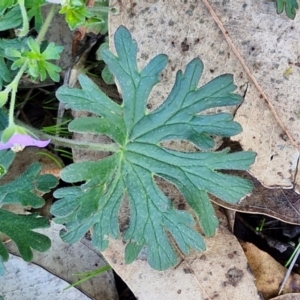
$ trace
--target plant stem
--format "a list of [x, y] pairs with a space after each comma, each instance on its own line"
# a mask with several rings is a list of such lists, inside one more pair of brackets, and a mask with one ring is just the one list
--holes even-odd
[[[14, 112], [16, 95], [19, 82], [28, 65], [28, 61], [26, 61], [17, 74], [13, 80], [7, 87], [7, 89], [11, 88], [11, 95], [9, 111], [9, 126], [14, 124]], [[43, 24], [41, 29], [37, 37], [36, 41], [40, 44], [43, 40], [46, 33], [50, 25], [55, 13], [57, 9], [57, 5], [52, 5], [48, 15], [44, 23]], [[18, 0], [19, 5], [20, 5], [23, 18], [23, 28], [25, 25], [24, 26], [25, 22], [26, 21], [26, 19], [28, 24], [27, 13], [24, 4], [24, 0]], [[21, 9], [25, 9], [25, 13], [23, 10]]]
[[11, 95], [9, 111], [9, 115], [8, 122], [9, 122], [8, 126], [10, 126], [14, 124], [14, 111], [16, 95], [18, 86], [20, 79], [22, 76], [27, 67], [28, 63], [29, 62], [25, 62], [24, 64], [18, 72], [14, 79], [13, 80], [8, 86], [10, 86], [11, 90]]
[[27, 35], [29, 31], [29, 23], [27, 13], [25, 6], [25, 4], [24, 0], [18, 0], [18, 4], [19, 4], [22, 16], [23, 21], [23, 25], [21, 29], [18, 33], [19, 38], [20, 37], [23, 37]]
[[118, 144], [115, 143], [107, 144], [96, 143], [86, 142], [75, 140], [67, 139], [55, 136], [44, 134], [40, 134], [38, 135], [44, 138], [51, 139], [51, 143], [55, 144], [57, 146], [66, 147], [76, 149], [88, 149], [93, 151], [112, 152], [116, 152], [120, 149], [119, 148]]
[[37, 43], [40, 44], [43, 40], [48, 29], [57, 10], [58, 6], [59, 5], [52, 5], [48, 14], [44, 22], [36, 39]]
[[116, 143], [105, 144], [101, 143], [94, 143], [82, 141], [68, 139], [56, 136], [51, 135], [44, 133], [39, 130], [27, 125], [27, 124], [23, 123], [22, 121], [16, 120], [17, 125], [18, 125], [24, 128], [33, 134], [38, 138], [45, 140], [51, 139], [51, 143], [57, 146], [70, 148], [75, 149], [88, 149], [93, 151], [112, 152], [117, 152], [119, 149], [119, 145]]

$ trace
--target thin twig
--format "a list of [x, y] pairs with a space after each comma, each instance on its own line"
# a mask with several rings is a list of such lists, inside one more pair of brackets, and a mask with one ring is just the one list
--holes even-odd
[[297, 260], [300, 253], [300, 242], [299, 243], [298, 241], [297, 250], [295, 254], [291, 263], [290, 263], [289, 267], [281, 284], [280, 287], [278, 294], [279, 295], [280, 295], [285, 285], [288, 278], [289, 277], [292, 270], [295, 264], [295, 263]]

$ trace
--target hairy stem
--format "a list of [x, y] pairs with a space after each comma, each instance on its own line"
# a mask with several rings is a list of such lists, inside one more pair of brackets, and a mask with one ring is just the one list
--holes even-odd
[[14, 123], [14, 112], [15, 102], [17, 90], [19, 83], [20, 79], [22, 76], [27, 67], [28, 63], [29, 62], [25, 62], [24, 64], [18, 72], [14, 79], [13, 80], [8, 86], [8, 89], [11, 89], [11, 95], [9, 111], [9, 119], [8, 117], [9, 126], [13, 125]]
[[[14, 124], [14, 111], [16, 95], [19, 82], [26, 69], [28, 65], [28, 61], [26, 61], [17, 74], [13, 80], [7, 87], [6, 89], [11, 91], [11, 95], [9, 111], [9, 126]], [[44, 23], [43, 24], [41, 29], [38, 35], [36, 41], [40, 44], [44, 38], [45, 34], [47, 31], [50, 25], [55, 13], [57, 9], [57, 5], [52, 5], [48, 15]], [[23, 19], [23, 24], [25, 24], [25, 20], [24, 17], [26, 14], [26, 19], [28, 24], [27, 13], [24, 4], [24, 0], [19, 0], [19, 4], [21, 8]], [[22, 6], [24, 10], [25, 8], [25, 13], [22, 9]]]
[[36, 39], [37, 43], [40, 44], [43, 40], [47, 31], [58, 8], [58, 5], [52, 5], [50, 10], [44, 22], [38, 35]]
[[24, 0], [18, 0], [18, 4], [19, 4], [22, 16], [23, 24], [23, 25], [20, 31], [19, 29], [18, 36], [20, 37], [24, 37], [28, 34], [29, 30], [29, 23], [26, 9]]
[[60, 137], [44, 134], [39, 133], [39, 136], [49, 139], [51, 139], [51, 143], [57, 145], [55, 146], [67, 147], [75, 149], [88, 149], [94, 151], [113, 152], [117, 152], [119, 149], [119, 145], [115, 143], [107, 144], [95, 143], [80, 141], [62, 138]]
[[109, 152], [117, 152], [119, 149], [119, 145], [115, 143], [106, 144], [98, 143], [94, 143], [82, 141], [68, 139], [56, 136], [51, 135], [44, 133], [39, 130], [32, 127], [18, 120], [14, 121], [20, 126], [26, 129], [35, 136], [40, 139], [45, 140], [51, 139], [51, 143], [57, 146], [70, 148], [77, 149], [86, 149], [98, 151]]

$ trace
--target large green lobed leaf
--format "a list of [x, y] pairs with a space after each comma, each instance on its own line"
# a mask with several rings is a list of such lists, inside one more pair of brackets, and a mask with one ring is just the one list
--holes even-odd
[[[168, 59], [166, 55], [157, 55], [139, 72], [136, 61], [137, 45], [126, 28], [121, 26], [115, 33], [116, 56], [107, 49], [103, 49], [101, 55], [120, 85], [123, 97], [123, 104], [119, 105], [110, 100], [86, 75], [78, 78], [83, 89], [73, 89], [63, 86], [57, 92], [57, 98], [74, 110], [83, 110], [91, 112], [100, 116], [74, 120], [70, 124], [69, 130], [77, 132], [108, 135], [119, 145], [119, 150], [112, 155], [96, 162], [78, 162], [67, 167], [61, 172], [62, 179], [68, 182], [86, 182], [80, 186], [60, 189], [54, 195], [61, 199], [53, 204], [52, 211], [58, 223], [65, 223], [68, 231], [61, 236], [66, 242], [75, 243], [92, 227], [93, 244], [101, 250], [108, 246], [108, 237], [118, 238], [119, 234], [118, 213], [124, 196], [128, 196], [130, 207], [130, 224], [123, 238], [128, 242], [125, 252], [126, 263], [130, 263], [135, 259], [143, 247], [147, 246], [148, 263], [155, 269], [162, 270], [177, 264], [176, 251], [167, 234], [171, 234], [177, 245], [183, 253], [188, 254], [191, 248], [202, 251], [206, 249], [203, 238], [194, 228], [195, 223], [192, 215], [185, 211], [175, 209], [172, 203], [159, 187], [154, 178], [158, 176], [168, 181], [176, 186], [194, 211], [204, 234], [211, 237], [219, 224], [209, 198], [209, 193], [234, 204], [251, 191], [252, 187], [247, 180], [220, 172], [220, 170], [247, 170], [254, 160], [256, 154], [252, 152], [229, 153], [229, 148], [219, 152], [202, 152], [214, 146], [212, 136], [219, 135], [229, 137], [242, 131], [241, 126], [232, 120], [232, 115], [226, 113], [210, 114], [198, 114], [209, 108], [241, 104], [242, 97], [234, 93], [235, 88], [232, 75], [226, 74], [218, 77], [201, 87], [196, 88], [204, 68], [201, 60], [197, 58], [191, 61], [184, 72], [178, 71], [172, 91], [162, 105], [148, 114], [146, 109], [147, 99], [153, 87], [159, 80], [159, 74], [166, 65]], [[172, 139], [188, 140], [199, 148], [199, 152], [183, 152], [166, 149], [160, 143]]]

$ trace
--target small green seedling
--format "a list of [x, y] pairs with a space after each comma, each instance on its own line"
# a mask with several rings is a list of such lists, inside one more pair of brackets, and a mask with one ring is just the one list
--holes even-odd
[[92, 271], [88, 271], [86, 272], [73, 274], [74, 276], [78, 276], [83, 278], [79, 280], [65, 288], [64, 290], [66, 290], [88, 280], [101, 274], [111, 269], [112, 268], [108, 265], [103, 267], [102, 267]]

